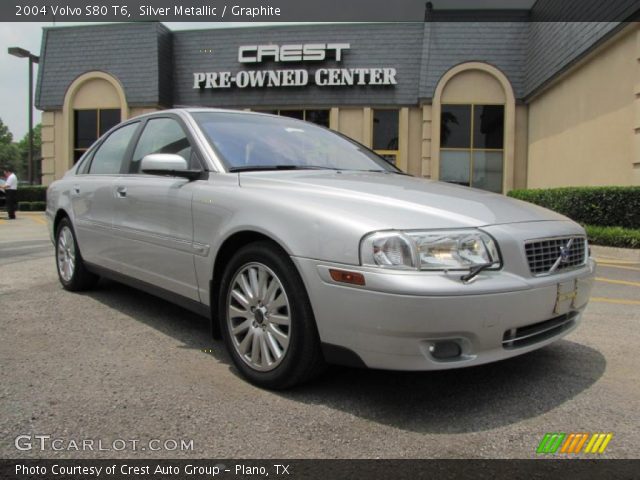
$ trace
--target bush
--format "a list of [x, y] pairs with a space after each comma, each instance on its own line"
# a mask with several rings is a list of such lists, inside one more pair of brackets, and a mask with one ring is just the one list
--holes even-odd
[[45, 211], [46, 209], [46, 202], [38, 201], [34, 202], [18, 202], [18, 209], [21, 211]]
[[46, 202], [46, 193], [47, 187], [38, 185], [28, 185], [26, 186], [19, 186], [17, 193], [17, 198], [18, 202]]
[[509, 196], [539, 205], [562, 214], [581, 224], [636, 229], [640, 228], [640, 187], [570, 187], [547, 189], [514, 190], [508, 193]]
[[608, 227], [588, 225], [584, 225], [590, 244], [624, 248], [640, 248], [640, 229], [628, 229], [620, 227]]

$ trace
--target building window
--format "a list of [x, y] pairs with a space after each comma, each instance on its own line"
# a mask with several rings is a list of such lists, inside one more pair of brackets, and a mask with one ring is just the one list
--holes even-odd
[[120, 122], [121, 117], [121, 113], [120, 109], [94, 109], [86, 110], [74, 110], [74, 163], [77, 162], [87, 149], [101, 136], [107, 131]]
[[398, 157], [399, 117], [399, 110], [381, 110], [373, 110], [373, 133], [372, 142], [374, 151], [386, 159], [390, 163], [396, 165]]
[[255, 112], [265, 113], [303, 120], [329, 128], [330, 111], [327, 109], [316, 109], [312, 110], [296, 109], [283, 109], [261, 110], [256, 109]]
[[300, 120], [304, 120], [304, 115], [305, 111], [303, 110], [280, 110], [278, 115]]
[[503, 173], [504, 135], [504, 105], [478, 105], [442, 105], [441, 115], [440, 158], [440, 180], [495, 192], [502, 193]]

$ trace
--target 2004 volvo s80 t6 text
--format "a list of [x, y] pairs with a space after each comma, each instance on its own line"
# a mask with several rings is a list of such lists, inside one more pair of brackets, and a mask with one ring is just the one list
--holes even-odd
[[285, 388], [312, 378], [327, 363], [397, 370], [430, 370], [472, 366], [520, 355], [558, 340], [577, 326], [589, 297], [596, 265], [589, 257], [585, 232], [578, 224], [556, 213], [493, 193], [408, 176], [365, 147], [327, 129], [296, 120], [255, 113], [205, 109], [176, 109], [137, 117], [115, 127], [94, 144], [65, 176], [48, 187], [47, 211], [60, 281], [66, 290], [90, 289], [102, 275], [170, 299], [211, 318], [213, 336], [221, 335], [238, 370], [253, 383], [270, 388]]

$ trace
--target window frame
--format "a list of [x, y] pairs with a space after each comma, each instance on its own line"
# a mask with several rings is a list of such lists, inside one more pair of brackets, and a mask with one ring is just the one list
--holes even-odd
[[[73, 161], [76, 165], [82, 158], [92, 147], [90, 146], [86, 148], [76, 148], [77, 132], [76, 112], [79, 111], [85, 111], [83, 112], [92, 111], [96, 113], [96, 138], [93, 142], [93, 144], [115, 127], [121, 124], [122, 120], [122, 108], [73, 108], [73, 138], [72, 145]], [[119, 122], [101, 135], [100, 134], [100, 112], [105, 110], [116, 110], [119, 112], [120, 120]], [[75, 160], [75, 154], [78, 152], [82, 152], [78, 160]]]
[[[480, 102], [442, 102], [440, 109], [440, 116], [439, 120], [442, 129], [442, 114], [447, 106], [470, 106], [470, 148], [450, 147], [443, 147], [440, 142], [440, 151], [465, 152], [469, 153], [469, 188], [478, 188], [473, 186], [474, 151], [483, 152], [502, 153], [502, 181], [500, 193], [504, 192], [505, 153], [506, 133], [506, 113], [507, 105], [504, 103]], [[475, 116], [475, 108], [478, 106], [482, 107], [487, 106], [499, 106], [503, 107], [502, 149], [482, 148], [474, 148]], [[439, 161], [442, 165], [442, 156], [440, 154]], [[441, 164], [439, 169], [441, 171]]]

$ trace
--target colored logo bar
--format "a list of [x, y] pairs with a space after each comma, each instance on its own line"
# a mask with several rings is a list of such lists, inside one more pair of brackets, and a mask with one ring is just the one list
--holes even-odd
[[581, 453], [596, 454], [600, 454], [604, 453], [613, 436], [613, 433], [546, 433], [540, 443], [536, 451], [537, 454], [554, 454], [558, 453], [569, 454], [577, 454]]

